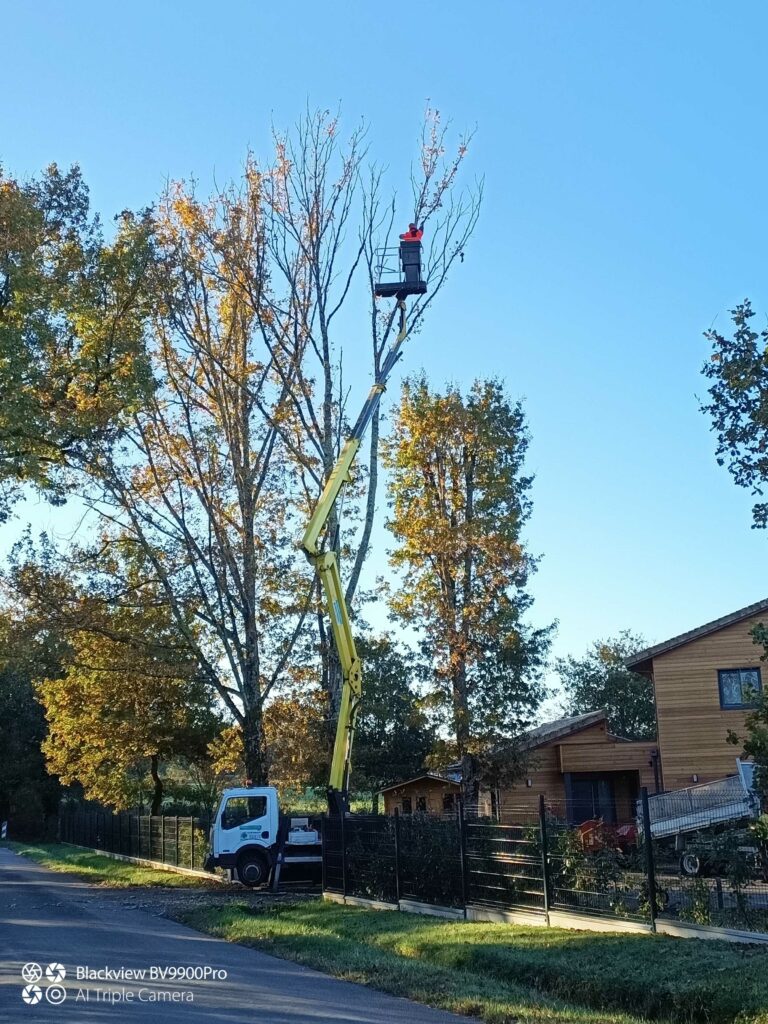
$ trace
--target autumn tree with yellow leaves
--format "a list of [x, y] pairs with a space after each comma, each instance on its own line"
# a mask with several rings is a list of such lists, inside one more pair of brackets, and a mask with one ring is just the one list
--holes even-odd
[[[72, 341], [77, 374], [64, 365], [62, 418], [77, 427], [79, 413], [92, 413], [99, 430], [78, 430], [74, 445], [52, 430], [49, 438], [68, 473], [77, 474], [78, 494], [95, 516], [106, 544], [131, 544], [196, 676], [215, 692], [223, 709], [242, 737], [246, 776], [256, 784], [268, 781], [269, 759], [264, 723], [265, 709], [282, 694], [319, 684], [326, 698], [325, 743], [332, 734], [341, 681], [314, 574], [294, 546], [332, 468], [357, 403], [349, 397], [343, 351], [363, 352], [363, 371], [375, 375], [396, 324], [393, 308], [376, 305], [372, 293], [377, 249], [413, 217], [425, 224], [425, 294], [409, 304], [408, 331], [417, 330], [463, 252], [477, 220], [481, 188], [461, 193], [457, 182], [469, 140], [459, 139], [452, 154], [446, 151], [447, 129], [436, 111], [428, 111], [411, 180], [412, 193], [397, 219], [382, 169], [371, 165], [365, 125], [344, 136], [337, 118], [325, 111], [306, 112], [290, 132], [274, 134], [272, 156], [264, 162], [249, 155], [240, 179], [201, 197], [193, 182], [172, 183], [149, 213], [121, 216], [114, 244], [105, 247], [94, 228], [93, 271], [73, 274], [87, 293], [57, 292], [55, 311], [41, 326], [41, 352], [50, 333]], [[375, 416], [360, 477], [332, 518], [324, 541], [341, 554], [348, 600], [354, 609], [363, 564], [370, 547], [378, 484], [379, 424]], [[10, 262], [0, 286], [14, 297], [0, 311], [17, 334], [0, 336], [5, 345], [35, 323], [39, 306], [30, 284], [28, 305], [21, 304], [18, 272]], [[77, 212], [72, 256], [85, 266], [90, 256], [87, 221]], [[24, 465], [6, 443], [14, 473], [39, 474], [40, 453]], [[33, 278], [50, 264], [28, 260]], [[21, 408], [12, 417], [17, 426], [26, 418]]]
[[[112, 445], [93, 446], [85, 469], [92, 508], [137, 544], [205, 681], [214, 688], [243, 737], [246, 774], [255, 784], [267, 781], [269, 766], [263, 718], [269, 699], [295, 684], [296, 672], [321, 655], [319, 680], [334, 718], [340, 681], [313, 573], [294, 545], [332, 468], [346, 429], [346, 396], [342, 362], [342, 315], [367, 292], [370, 370], [375, 373], [393, 327], [393, 313], [375, 306], [371, 286], [377, 241], [388, 237], [394, 222], [394, 204], [383, 202], [383, 173], [369, 170], [364, 127], [343, 141], [336, 118], [321, 112], [305, 114], [291, 134], [274, 136], [274, 159], [264, 166], [249, 158], [241, 181], [201, 200], [192, 185], [177, 182], [168, 189], [152, 217], [152, 259], [144, 284], [146, 348], [155, 388]], [[437, 115], [430, 114], [414, 185], [414, 205], [432, 231], [425, 271], [430, 291], [409, 309], [409, 327], [416, 328], [462, 252], [477, 217], [479, 196], [454, 197], [455, 179], [466, 149], [462, 141], [454, 157], [445, 157], [444, 132]], [[353, 602], [370, 540], [377, 486], [378, 420], [373, 421], [367, 469], [346, 502], [347, 523], [334, 515], [325, 542], [335, 544], [349, 564], [347, 598]], [[187, 608], [194, 609], [194, 629], [187, 619]]]
[[[402, 577], [390, 600], [394, 613], [418, 631], [432, 666], [432, 705], [451, 738], [454, 756], [485, 761], [491, 770], [493, 751], [526, 728], [542, 698], [541, 675], [550, 640], [550, 629], [530, 627], [525, 618], [533, 602], [527, 586], [537, 562], [523, 546], [522, 531], [531, 513], [531, 478], [523, 471], [529, 436], [522, 407], [508, 399], [499, 380], [476, 381], [464, 397], [456, 387], [434, 392], [424, 376], [407, 381], [385, 450], [385, 463], [390, 472], [391, 529], [396, 543], [390, 559]], [[465, 784], [472, 771], [466, 763]]]
[[[221, 717], [215, 710], [215, 693], [201, 674], [159, 588], [146, 569], [142, 553], [131, 541], [123, 540], [76, 550], [64, 558], [46, 543], [32, 555], [28, 540], [16, 546], [9, 579], [24, 611], [16, 627], [57, 653], [54, 664], [39, 661], [30, 670], [47, 723], [47, 734], [42, 745], [49, 771], [65, 784], [80, 783], [87, 797], [124, 810], [135, 805], [140, 794], [150, 791], [153, 814], [159, 813], [164, 791], [162, 770], [176, 757], [206, 765], [209, 744], [221, 729]], [[195, 628], [189, 608], [185, 613], [190, 627]]]

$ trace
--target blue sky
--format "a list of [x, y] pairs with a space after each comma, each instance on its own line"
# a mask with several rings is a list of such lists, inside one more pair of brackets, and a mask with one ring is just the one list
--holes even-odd
[[[306, 105], [340, 107], [349, 127], [362, 115], [370, 122], [372, 148], [403, 183], [427, 98], [460, 127], [478, 125], [469, 170], [486, 178], [486, 203], [465, 263], [407, 354], [407, 370], [425, 369], [436, 384], [498, 373], [525, 403], [533, 436], [529, 466], [536, 475], [529, 547], [544, 556], [535, 583], [535, 621], [560, 620], [556, 653], [580, 652], [593, 640], [629, 626], [654, 642], [763, 597], [768, 537], [750, 529], [750, 500], [714, 462], [712, 437], [697, 404], [706, 387], [698, 371], [708, 352], [702, 331], [728, 322], [727, 310], [748, 294], [761, 314], [768, 309], [766, 266], [766, 82], [764, 60], [768, 7], [760, 3], [652, 2], [639, 5], [582, 2], [412, 3], [201, 3], [37, 3], [4, 5], [0, 159], [13, 173], [32, 174], [51, 161], [80, 163], [102, 216], [152, 202], [167, 179], [195, 173], [202, 182], [236, 176], [247, 147], [267, 155], [270, 122], [289, 124]], [[20, 512], [37, 526], [64, 524], [67, 514], [27, 504]], [[371, 572], [382, 567], [382, 533]], [[340, 340], [354, 353], [352, 336]]]

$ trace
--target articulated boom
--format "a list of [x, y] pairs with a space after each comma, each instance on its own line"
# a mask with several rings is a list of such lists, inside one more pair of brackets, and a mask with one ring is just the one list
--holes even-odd
[[342, 670], [342, 692], [334, 745], [328, 791], [329, 813], [343, 815], [348, 809], [348, 792], [355, 721], [362, 693], [362, 669], [352, 631], [340, 576], [338, 559], [331, 543], [326, 551], [319, 548], [321, 534], [329, 519], [341, 489], [351, 478], [351, 470], [367, 427], [379, 404], [391, 371], [400, 356], [400, 349], [406, 336], [406, 308], [404, 298], [398, 298], [399, 332], [386, 354], [379, 374], [371, 389], [354, 427], [331, 473], [304, 534], [301, 546], [311, 563], [316, 567], [321, 580], [332, 631]]

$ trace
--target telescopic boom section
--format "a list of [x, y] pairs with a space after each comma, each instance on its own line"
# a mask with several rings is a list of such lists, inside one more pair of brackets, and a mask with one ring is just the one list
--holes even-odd
[[390, 374], [401, 354], [400, 350], [406, 335], [406, 308], [404, 298], [398, 301], [399, 317], [399, 330], [383, 361], [379, 375], [373, 385], [352, 431], [330, 475], [303, 536], [302, 548], [319, 575], [323, 588], [327, 610], [342, 672], [342, 691], [332, 759], [328, 791], [329, 812], [340, 815], [347, 813], [351, 754], [355, 722], [362, 694], [362, 668], [354, 640], [340, 576], [338, 559], [331, 540], [326, 550], [319, 549], [320, 538], [343, 486], [351, 480], [351, 470], [366, 430], [379, 404]]

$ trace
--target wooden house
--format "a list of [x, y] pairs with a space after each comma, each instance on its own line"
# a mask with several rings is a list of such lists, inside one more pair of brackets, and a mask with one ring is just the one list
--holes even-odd
[[673, 790], [726, 777], [736, 773], [736, 758], [741, 748], [728, 742], [729, 730], [743, 736], [745, 717], [762, 690], [762, 647], [754, 643], [749, 631], [763, 620], [768, 621], [768, 599], [746, 607], [639, 652], [627, 661], [628, 668], [652, 678], [655, 695], [661, 779], [664, 790]]
[[[527, 765], [524, 777], [510, 787], [480, 791], [478, 813], [510, 824], [536, 817], [541, 794], [548, 807], [565, 819], [576, 824], [599, 816], [611, 824], [631, 821], [635, 813], [635, 802], [643, 785], [653, 792], [658, 788], [655, 771], [657, 748], [655, 742], [631, 742], [609, 733], [604, 710], [583, 715], [559, 719], [528, 731], [516, 743], [516, 750], [524, 752]], [[452, 813], [461, 788], [461, 776], [457, 765], [445, 773], [426, 773], [416, 778], [394, 784], [382, 790], [385, 813], [410, 813], [419, 811], [435, 814]]]

